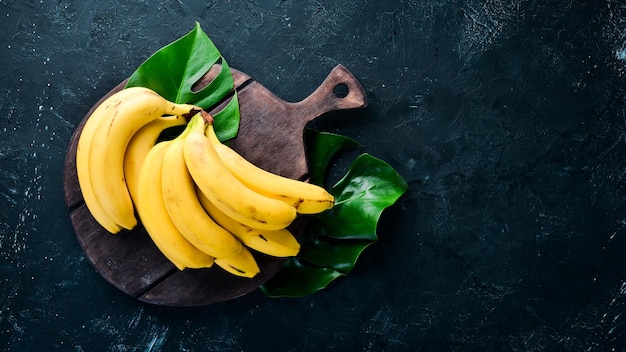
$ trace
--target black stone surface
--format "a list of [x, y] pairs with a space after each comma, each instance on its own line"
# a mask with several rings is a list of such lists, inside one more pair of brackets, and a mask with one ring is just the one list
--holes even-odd
[[[626, 5], [620, 0], [581, 1], [479, 0], [455, 1], [424, 0], [300, 1], [290, 0], [140, 1], [0, 0], [0, 349], [8, 351], [537, 351], [621, 351], [626, 345], [626, 206]], [[317, 294], [300, 299], [268, 299], [259, 291], [227, 303], [194, 309], [166, 308], [142, 304], [112, 287], [90, 266], [77, 242], [64, 203], [62, 181], [64, 156], [72, 132], [92, 104], [129, 74], [153, 52], [191, 30], [197, 20], [232, 66], [248, 73], [284, 100], [298, 101], [313, 91], [336, 64], [343, 64], [362, 82], [371, 102], [366, 110], [322, 118], [315, 126], [360, 140], [366, 151], [391, 163], [411, 185], [406, 195], [383, 215], [379, 230], [380, 241], [365, 251], [353, 272]], [[338, 164], [334, 177], [344, 173]]]

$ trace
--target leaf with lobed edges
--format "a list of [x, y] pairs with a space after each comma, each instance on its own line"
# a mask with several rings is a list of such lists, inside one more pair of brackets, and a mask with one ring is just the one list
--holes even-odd
[[[215, 113], [215, 130], [221, 140], [234, 138], [237, 134], [239, 123], [239, 108], [236, 91], [234, 89], [234, 80], [228, 64], [215, 45], [201, 28], [197, 22], [194, 29], [179, 39], [165, 46], [153, 54], [136, 69], [127, 82], [126, 88], [136, 86], [150, 88], [166, 99], [178, 103], [193, 104], [205, 109], [211, 108], [233, 93], [233, 98], [224, 110], [226, 113]], [[216, 64], [222, 65], [219, 72], [215, 78], [205, 87], [197, 92], [192, 90], [193, 85], [197, 82]]]
[[[300, 239], [301, 251], [295, 258], [291, 258], [281, 271], [260, 287], [268, 297], [300, 297], [314, 293], [324, 288], [334, 280], [349, 273], [353, 268], [362, 252], [370, 245], [379, 240], [376, 231], [378, 222], [383, 211], [395, 203], [408, 189], [408, 184], [389, 164], [368, 154], [364, 153], [357, 157], [352, 163], [346, 175], [329, 190], [336, 198], [336, 205], [330, 210], [320, 214], [307, 217], [307, 224]], [[323, 146], [313, 144], [311, 154], [323, 153], [328, 161], [335, 153], [352, 143], [342, 136], [326, 134], [323, 139], [329, 144]], [[321, 139], [311, 139], [316, 142]]]

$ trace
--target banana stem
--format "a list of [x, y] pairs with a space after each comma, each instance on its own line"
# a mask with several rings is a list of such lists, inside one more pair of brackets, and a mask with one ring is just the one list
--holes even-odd
[[202, 112], [203, 110], [204, 109], [198, 107], [188, 111], [190, 112], [182, 115], [181, 115], [188, 123], [194, 115], [195, 116], [198, 113]]
[[206, 124], [213, 124], [214, 120], [214, 119], [211, 114], [205, 111], [206, 110], [201, 110], [200, 113]]

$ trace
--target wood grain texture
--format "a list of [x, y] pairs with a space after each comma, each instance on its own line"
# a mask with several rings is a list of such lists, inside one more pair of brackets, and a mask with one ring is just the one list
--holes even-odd
[[[239, 278], [225, 272], [217, 266], [206, 269], [187, 269], [180, 272], [162, 255], [140, 224], [135, 229], [115, 235], [110, 234], [95, 221], [84, 204], [78, 183], [75, 162], [77, 142], [83, 127], [92, 112], [104, 99], [124, 87], [125, 82], [121, 82], [90, 109], [73, 134], [66, 156], [64, 175], [65, 200], [78, 241], [92, 264], [105, 279], [120, 290], [144, 302], [167, 306], [199, 306], [222, 302], [244, 295], [254, 290], [276, 273], [284, 265], [285, 259], [271, 258], [258, 253], [254, 253], [262, 272], [253, 279]], [[290, 178], [301, 179], [307, 175], [308, 169], [303, 138], [304, 128], [307, 123], [319, 116], [332, 111], [365, 107], [367, 103], [365, 92], [353, 75], [344, 66], [338, 65], [312, 94], [300, 102], [294, 103], [285, 102], [243, 72], [232, 69], [240, 105], [241, 118], [240, 129], [236, 138], [229, 142], [231, 147], [261, 168]], [[201, 89], [211, 81], [214, 71], [209, 71], [193, 88]], [[290, 227], [294, 233], [298, 232], [302, 223], [298, 220]], [[338, 94], [334, 91], [339, 86], [347, 90], [347, 94]], [[219, 111], [226, 102], [207, 110], [213, 112]]]

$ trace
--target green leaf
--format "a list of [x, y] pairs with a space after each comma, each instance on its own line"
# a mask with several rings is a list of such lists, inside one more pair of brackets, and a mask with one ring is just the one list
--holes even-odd
[[378, 221], [383, 210], [395, 203], [398, 198], [405, 192], [408, 186], [405, 180], [390, 166], [385, 162], [368, 154], [361, 154], [352, 164], [348, 173], [329, 191], [335, 196], [336, 204], [332, 209], [317, 218], [318, 231], [321, 236], [327, 236], [332, 238], [377, 240], [376, 229]]
[[353, 268], [362, 252], [375, 241], [367, 240], [355, 240], [349, 241], [345, 240], [339, 241], [330, 238], [317, 236], [311, 231], [300, 239], [301, 243], [301, 249], [298, 258], [305, 261], [321, 267], [331, 268], [343, 274], [348, 274]]
[[[222, 58], [220, 70], [217, 76], [203, 89], [197, 92], [192, 92], [191, 87], [195, 82], [191, 79], [192, 83], [188, 86], [181, 87], [179, 101], [186, 101], [204, 108], [210, 107], [216, 104], [231, 92], [234, 87], [234, 82], [230, 68], [225, 59]], [[202, 75], [196, 79], [196, 81], [202, 77]]]
[[[387, 163], [368, 154], [361, 154], [352, 163], [347, 173], [330, 191], [336, 198], [337, 203], [331, 210], [308, 218], [306, 226], [300, 239], [301, 251], [294, 259], [289, 261], [279, 272], [262, 286], [263, 292], [272, 297], [301, 297], [318, 291], [324, 288], [333, 280], [347, 274], [352, 270], [363, 251], [370, 245], [378, 240], [376, 230], [379, 219], [384, 210], [395, 203], [408, 188], [406, 181]], [[322, 147], [322, 149], [330, 150], [334, 148]], [[342, 143], [337, 140], [330, 143]]]
[[347, 149], [361, 146], [358, 142], [351, 138], [336, 134], [315, 131], [311, 129], [306, 129], [305, 136], [307, 145], [313, 146], [309, 151], [309, 171], [310, 182], [317, 185], [323, 185], [328, 165], [336, 154]]
[[[227, 97], [234, 90], [234, 80], [228, 64], [214, 44], [202, 29], [197, 22], [194, 29], [182, 37], [157, 51], [141, 64], [128, 80], [126, 87], [140, 86], [152, 89], [165, 98], [176, 103], [184, 103], [197, 105], [205, 109], [210, 109]], [[221, 115], [219, 123], [215, 127], [216, 132], [220, 138], [227, 139], [234, 138], [237, 134], [239, 122], [239, 105], [229, 105], [227, 112]], [[215, 78], [204, 88], [198, 91], [192, 91], [193, 85], [209, 71], [215, 64], [219, 71]]]
[[344, 275], [339, 272], [330, 268], [325, 268], [302, 264], [297, 258], [290, 258], [284, 267], [267, 282], [261, 286], [261, 290], [266, 296], [275, 298], [280, 297], [291, 297], [293, 298], [302, 297], [323, 289], [331, 282], [337, 278]]

